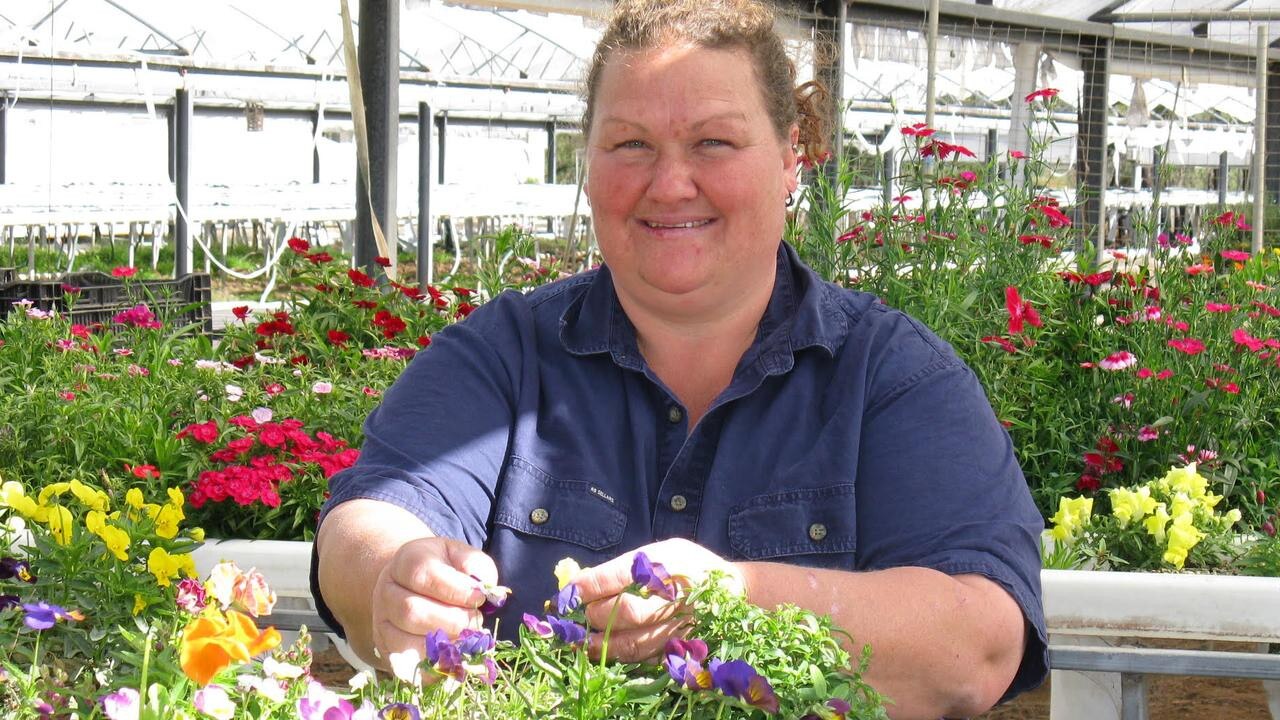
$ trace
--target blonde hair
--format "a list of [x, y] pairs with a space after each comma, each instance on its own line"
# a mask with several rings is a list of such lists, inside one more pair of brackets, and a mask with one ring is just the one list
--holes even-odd
[[750, 57], [769, 118], [779, 137], [785, 140], [792, 124], [798, 125], [801, 154], [811, 162], [818, 163], [826, 152], [829, 94], [821, 82], [809, 81], [797, 87], [795, 66], [786, 53], [781, 39], [774, 29], [775, 12], [764, 0], [618, 0], [609, 23], [595, 50], [586, 79], [583, 131], [589, 136], [600, 78], [609, 59], [618, 52], [652, 50], [681, 44], [710, 49], [742, 50]]

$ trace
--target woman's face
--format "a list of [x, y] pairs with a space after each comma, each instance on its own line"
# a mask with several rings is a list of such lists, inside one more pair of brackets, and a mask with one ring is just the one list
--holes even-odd
[[614, 54], [600, 75], [589, 145], [587, 190], [600, 249], [624, 298], [693, 311], [750, 292], [754, 285], [772, 280], [778, 243], [784, 230], [786, 197], [796, 188], [795, 128], [788, 139], [779, 138], [768, 116], [753, 67], [745, 51], [681, 47]]

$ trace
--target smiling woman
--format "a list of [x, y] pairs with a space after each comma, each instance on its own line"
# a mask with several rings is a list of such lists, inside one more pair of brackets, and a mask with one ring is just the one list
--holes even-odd
[[602, 627], [612, 624], [608, 655], [628, 662], [656, 657], [688, 617], [661, 594], [630, 595], [638, 551], [686, 583], [722, 571], [748, 600], [766, 608], [788, 602], [825, 615], [852, 633], [851, 652], [868, 642], [876, 653], [866, 679], [894, 701], [889, 714], [902, 718], [970, 715], [1040, 683], [1046, 671], [1037, 543], [1042, 525], [1005, 434], [972, 372], [931, 331], [872, 297], [824, 282], [781, 239], [800, 158], [822, 157], [815, 87], [799, 88], [767, 7], [756, 0], [622, 0], [597, 49], [587, 81], [588, 196], [605, 265], [524, 295], [504, 294], [432, 338], [368, 419], [360, 462], [334, 477], [317, 538], [313, 589], [360, 653], [373, 662], [421, 644], [423, 636], [442, 629], [449, 638], [480, 624], [485, 582], [513, 587], [498, 628], [508, 636], [557, 589], [547, 570], [567, 556], [585, 568], [571, 578], [593, 628], [589, 646], [600, 652]]

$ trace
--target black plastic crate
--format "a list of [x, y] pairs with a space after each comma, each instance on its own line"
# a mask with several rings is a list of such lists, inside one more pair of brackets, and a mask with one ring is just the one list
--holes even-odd
[[0, 286], [4, 286], [13, 283], [17, 277], [17, 273], [15, 268], [10, 268], [0, 267]]
[[[25, 299], [32, 301], [34, 307], [66, 313], [70, 307], [71, 321], [86, 324], [97, 322], [108, 323], [116, 313], [140, 303], [148, 304], [160, 317], [190, 305], [195, 305], [170, 322], [180, 325], [197, 323], [207, 332], [212, 330], [211, 277], [203, 272], [175, 280], [123, 281], [101, 272], [69, 273], [57, 279], [0, 284], [0, 316], [8, 313], [14, 302]], [[71, 297], [63, 286], [79, 287], [72, 304], [67, 302]]]

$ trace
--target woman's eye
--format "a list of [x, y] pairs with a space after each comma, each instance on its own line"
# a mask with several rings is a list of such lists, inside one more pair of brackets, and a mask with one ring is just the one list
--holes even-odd
[[716, 138], [708, 138], [701, 141], [701, 144], [705, 146], [710, 146], [714, 147], [719, 146], [727, 146], [729, 145], [728, 141]]
[[640, 140], [626, 140], [616, 144], [614, 148], [621, 149], [640, 149], [645, 147], [645, 143]]

